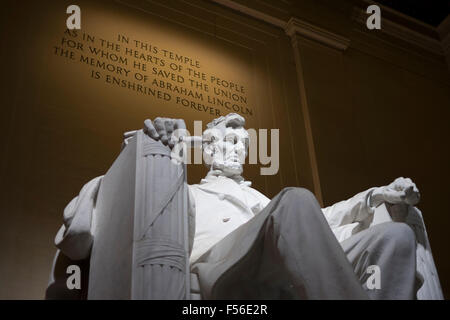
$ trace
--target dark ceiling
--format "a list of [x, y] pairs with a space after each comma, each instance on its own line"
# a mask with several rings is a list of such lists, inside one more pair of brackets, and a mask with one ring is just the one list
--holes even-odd
[[396, 10], [404, 14], [419, 20], [423, 22], [436, 27], [446, 18], [450, 11], [450, 0], [374, 0], [381, 4]]

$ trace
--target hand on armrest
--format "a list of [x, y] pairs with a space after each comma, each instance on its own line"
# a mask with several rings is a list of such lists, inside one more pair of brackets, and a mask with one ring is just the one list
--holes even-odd
[[415, 206], [420, 200], [420, 193], [417, 187], [411, 179], [400, 177], [390, 184], [386, 186], [376, 188], [373, 190], [369, 200], [369, 205], [372, 209], [378, 207], [380, 204], [385, 203], [387, 209], [393, 220], [398, 222], [405, 221], [409, 205]]
[[402, 206], [413, 205], [417, 204], [420, 198], [420, 194], [415, 184], [408, 178], [398, 178], [393, 182], [386, 186], [372, 188], [358, 194], [347, 200], [339, 202], [329, 207], [323, 209], [324, 214], [331, 227], [337, 227], [357, 222], [361, 222], [374, 213], [376, 208], [382, 204], [385, 203], [388, 210], [391, 214], [394, 221], [400, 221], [405, 218], [403, 215], [408, 210], [403, 210]]
[[[162, 118], [158, 117], [153, 120], [147, 119], [144, 121], [143, 132], [147, 135], [154, 140], [161, 141], [164, 145], [169, 146], [172, 150], [176, 144], [185, 136], [189, 136], [186, 127], [184, 120], [180, 119]], [[138, 130], [134, 130], [123, 133], [123, 138], [122, 149], [124, 149], [128, 143], [135, 135]]]
[[415, 205], [419, 202], [420, 198], [420, 194], [418, 189], [414, 183], [411, 179], [407, 178], [400, 177], [390, 184], [386, 186], [375, 188], [372, 193], [370, 201], [370, 207], [376, 207], [382, 203], [386, 202], [392, 204], [396, 204], [403, 203], [409, 205]]

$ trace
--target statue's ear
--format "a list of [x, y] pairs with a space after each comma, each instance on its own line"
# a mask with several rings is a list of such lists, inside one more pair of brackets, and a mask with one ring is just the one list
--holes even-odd
[[204, 143], [203, 146], [203, 159], [206, 165], [209, 166], [212, 164], [212, 161], [214, 154], [215, 147], [214, 147], [213, 143]]
[[213, 156], [214, 152], [214, 148], [215, 149], [212, 143], [204, 143], [203, 146], [203, 151], [206, 155], [211, 156]]
[[223, 139], [223, 132], [217, 128], [213, 127], [205, 130], [202, 135], [203, 141], [203, 152], [204, 160], [206, 164], [208, 166], [212, 164], [212, 159], [216, 150], [216, 142]]

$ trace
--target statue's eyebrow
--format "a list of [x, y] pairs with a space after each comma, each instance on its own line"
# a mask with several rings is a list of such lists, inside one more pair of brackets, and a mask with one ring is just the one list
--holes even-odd
[[238, 135], [234, 132], [229, 132], [225, 134], [224, 138], [237, 136]]
[[226, 134], [225, 135], [223, 139], [225, 140], [229, 138], [240, 139], [240, 136], [235, 132], [229, 132]]

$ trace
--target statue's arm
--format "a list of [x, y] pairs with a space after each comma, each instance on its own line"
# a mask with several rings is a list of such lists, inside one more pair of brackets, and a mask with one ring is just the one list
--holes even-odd
[[[94, 218], [96, 201], [98, 193], [103, 176], [101, 176], [93, 179], [83, 186], [78, 196], [71, 201], [66, 207], [64, 211], [64, 223], [58, 232], [55, 239], [55, 243], [61, 253], [73, 260], [81, 260], [89, 257], [92, 245], [95, 219]], [[176, 130], [184, 131], [186, 127], [183, 120], [179, 119], [156, 118], [154, 122], [150, 120], [145, 120], [144, 125], [144, 132], [154, 139], [159, 140], [173, 148], [173, 142], [171, 139], [172, 133]], [[129, 140], [133, 138], [137, 131], [131, 131], [124, 133], [123, 148], [128, 144]]]
[[411, 179], [401, 177], [396, 179], [390, 184], [386, 186], [371, 188], [354, 196], [348, 200], [339, 202], [329, 207], [322, 209], [325, 216], [330, 226], [333, 228], [356, 222], [360, 222], [371, 216], [375, 212], [375, 208], [384, 203], [388, 203], [388, 206], [405, 204], [406, 205], [414, 205], [418, 203], [420, 199], [420, 194], [416, 186]]
[[[85, 293], [82, 287], [81, 291], [68, 290], [66, 283], [69, 276], [66, 272], [68, 265], [77, 265], [82, 269], [80, 274], [85, 275], [89, 273], [89, 266], [90, 254], [93, 242], [95, 229], [95, 209], [97, 196], [103, 176], [100, 176], [88, 182], [81, 190], [78, 196], [73, 199], [66, 207], [64, 211], [64, 221], [55, 238], [55, 244], [58, 249], [54, 259], [49, 284], [46, 291], [46, 298], [51, 299], [81, 299]], [[174, 144], [171, 134], [178, 130], [176, 137], [182, 135], [186, 127], [183, 120], [177, 119], [158, 118], [154, 121], [146, 120], [144, 123], [144, 132], [154, 139], [162, 142], [172, 148]], [[190, 192], [188, 199], [189, 209], [189, 233], [193, 235], [195, 230], [195, 203]], [[137, 131], [129, 131], [124, 134], [123, 149], [134, 136]], [[193, 240], [193, 236], [189, 240], [189, 249], [192, 250]]]
[[66, 271], [70, 265], [77, 265], [81, 270], [81, 278], [86, 280], [89, 269], [89, 260], [94, 234], [94, 228], [93, 224], [95, 211], [95, 206], [98, 192], [102, 179], [102, 175], [88, 182], [81, 190], [78, 196], [73, 199], [64, 209], [63, 224], [59, 230], [55, 238], [55, 244], [58, 249], [55, 255], [53, 263], [48, 286], [46, 292], [46, 299], [81, 299], [86, 298], [87, 286], [86, 281], [82, 281], [81, 290], [68, 290], [66, 283], [69, 276]]
[[88, 259], [93, 240], [93, 220], [97, 196], [103, 176], [101, 176], [93, 179], [83, 186], [78, 196], [71, 201], [66, 207], [64, 211], [64, 222], [57, 234], [55, 238], [55, 244], [61, 251], [66, 256], [73, 260]]
[[355, 222], [359, 222], [364, 220], [374, 213], [374, 207], [371, 206], [371, 200], [372, 194], [376, 188], [371, 188], [367, 190], [362, 192], [361, 192], [347, 200], [341, 201], [330, 206], [322, 209], [325, 217], [331, 227], [334, 228]]

